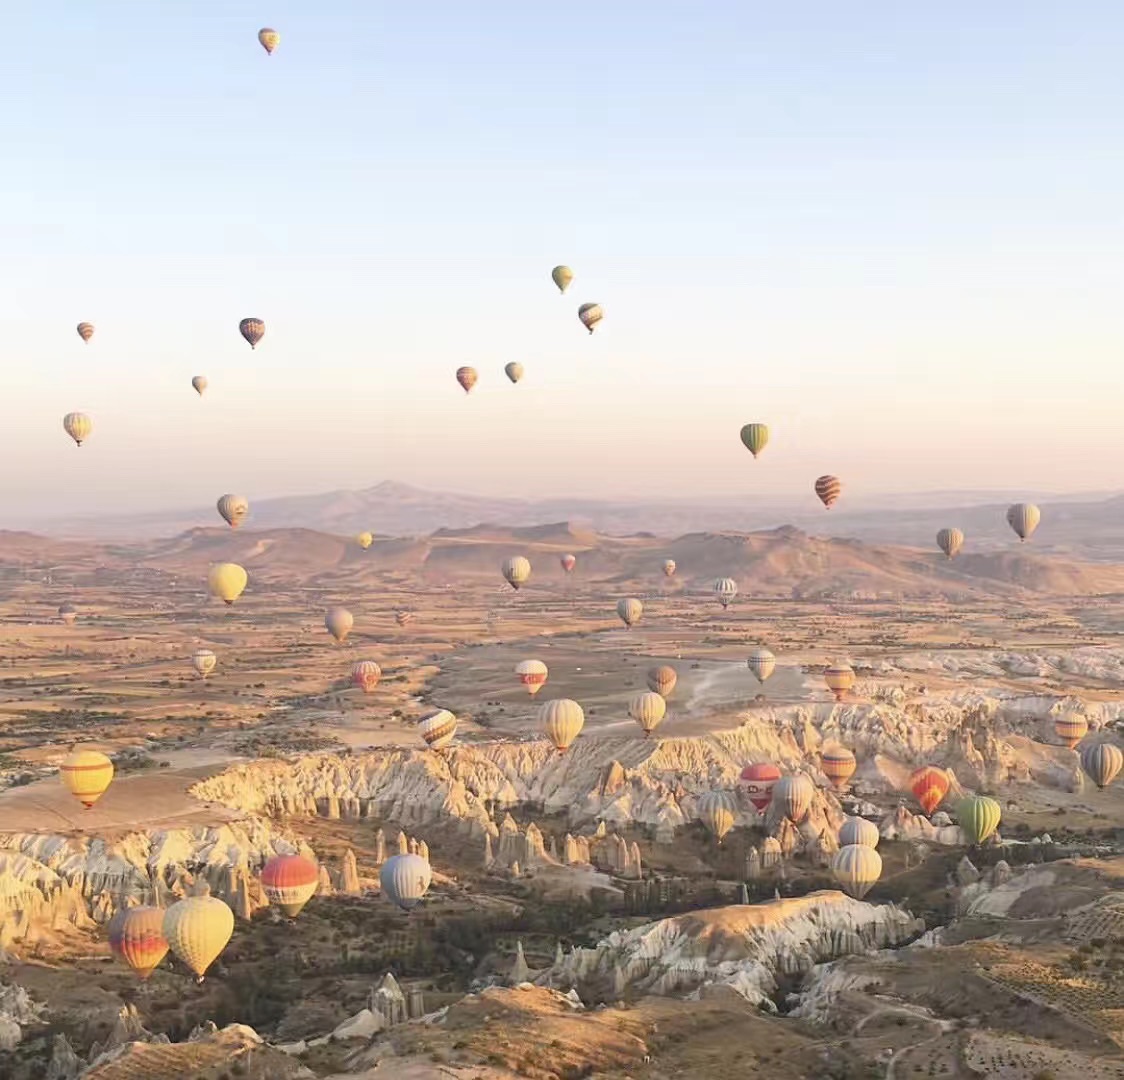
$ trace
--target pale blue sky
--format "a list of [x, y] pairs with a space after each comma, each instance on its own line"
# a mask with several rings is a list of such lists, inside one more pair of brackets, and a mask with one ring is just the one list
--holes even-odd
[[[418, 2], [414, 4], [162, 0], [153, 4], [73, 1], [24, 5], [7, 13], [0, 118], [0, 329], [6, 377], [2, 489], [11, 522], [41, 509], [156, 508], [208, 500], [229, 489], [254, 497], [398, 481], [487, 493], [808, 495], [815, 475], [834, 471], [856, 495], [920, 488], [1093, 489], [1120, 488], [1124, 137], [1124, 11], [1115, 3], [892, 4]], [[756, 464], [737, 442], [742, 422], [770, 422], [774, 441]], [[96, 430], [80, 451], [61, 432], [62, 414], [88, 410]], [[241, 316], [262, 316], [270, 329], [256, 353], [236, 333]], [[607, 319], [591, 339], [574, 315], [583, 300], [602, 302]], [[559, 298], [548, 277], [556, 261], [575, 267], [572, 291]], [[478, 388], [466, 399], [453, 374], [465, 362], [480, 369]], [[272, 58], [255, 41], [262, 24], [283, 34]], [[512, 358], [526, 364], [526, 380], [512, 388], [501, 369]], [[88, 348], [73, 331], [86, 318], [99, 328]], [[188, 385], [197, 372], [212, 380], [201, 402]]]

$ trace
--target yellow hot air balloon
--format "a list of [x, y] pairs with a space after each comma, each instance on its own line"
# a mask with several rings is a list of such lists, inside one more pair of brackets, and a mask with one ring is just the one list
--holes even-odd
[[961, 829], [971, 845], [980, 845], [996, 831], [1001, 819], [1001, 807], [998, 801], [987, 796], [975, 795], [962, 799], [957, 808], [957, 817]]
[[1081, 754], [1082, 768], [1101, 790], [1112, 782], [1124, 766], [1124, 755], [1116, 745], [1105, 742], [1091, 744], [1084, 748]]
[[755, 459], [765, 447], [769, 440], [769, 427], [763, 423], [755, 422], [744, 425], [740, 432], [740, 437], [743, 444], [751, 453]]
[[825, 748], [822, 757], [822, 770], [836, 790], [843, 790], [856, 770], [857, 764], [854, 753], [845, 747], [836, 745]]
[[325, 613], [325, 625], [332, 637], [339, 643], [343, 643], [353, 627], [354, 619], [351, 613], [345, 608], [341, 606], [334, 606]]
[[631, 700], [629, 706], [629, 714], [640, 726], [644, 732], [648, 737], [664, 718], [666, 711], [666, 703], [664, 698], [660, 693], [652, 691], [644, 691], [634, 696]]
[[937, 543], [948, 559], [954, 558], [963, 545], [965, 539], [962, 530], [955, 528], [943, 528], [937, 534]]
[[80, 412], [70, 412], [63, 418], [63, 428], [79, 447], [88, 437], [92, 430], [92, 422], [89, 416]]
[[238, 564], [230, 563], [217, 563], [210, 568], [208, 575], [208, 587], [212, 595], [223, 600], [226, 604], [231, 605], [243, 593], [249, 579], [246, 570]]
[[522, 378], [524, 374], [524, 367], [521, 363], [515, 362], [509, 362], [504, 369], [507, 376], [512, 383], [518, 383]]
[[264, 321], [258, 318], [249, 317], [241, 320], [239, 327], [240, 332], [245, 339], [250, 345], [252, 349], [256, 349], [256, 345], [264, 335], [265, 331], [265, 326]]
[[275, 30], [271, 28], [262, 28], [258, 33], [258, 41], [270, 56], [280, 43], [280, 34]]
[[163, 919], [163, 933], [173, 953], [195, 974], [197, 982], [202, 983], [206, 971], [227, 945], [234, 929], [234, 916], [229, 906], [220, 899], [210, 896], [194, 896], [179, 901], [168, 908]]
[[206, 649], [197, 649], [192, 656], [192, 664], [194, 669], [203, 679], [215, 669], [217, 662], [217, 656], [212, 650]]
[[842, 663], [829, 665], [825, 670], [824, 675], [825, 683], [835, 696], [836, 701], [842, 701], [853, 686], [855, 681], [855, 673], [849, 665]]
[[85, 343], [89, 343], [95, 331], [94, 324], [87, 322], [80, 322], [77, 326], [77, 333]]
[[146, 980], [167, 954], [169, 946], [163, 932], [164, 909], [148, 906], [138, 906], [119, 910], [110, 921], [107, 928], [109, 945], [112, 953], [126, 963], [142, 980]]
[[627, 627], [631, 628], [641, 617], [643, 613], [643, 603], [637, 598], [627, 598], [619, 601], [616, 609], [618, 615]]
[[1085, 716], [1074, 712], [1066, 712], [1056, 716], [1054, 722], [1054, 729], [1056, 734], [1071, 751], [1085, 737], [1089, 729], [1088, 721]]
[[581, 732], [584, 725], [584, 712], [578, 703], [569, 699], [556, 699], [545, 702], [540, 708], [538, 715], [539, 724], [560, 754], [565, 752]]
[[697, 806], [700, 819], [719, 844], [733, 827], [736, 820], [736, 808], [732, 797], [724, 791], [712, 791], [704, 793], [699, 799]]
[[716, 580], [713, 587], [713, 591], [724, 609], [726, 609], [731, 601], [736, 597], [738, 590], [737, 582], [731, 578], [727, 577]]
[[832, 874], [842, 890], [855, 899], [861, 900], [879, 880], [882, 870], [882, 859], [878, 852], [872, 847], [865, 844], [852, 844], [840, 848], [832, 859]]
[[1007, 522], [1023, 542], [1027, 540], [1037, 528], [1041, 518], [1040, 510], [1036, 505], [1027, 503], [1018, 503], [1011, 506], [1007, 512]]
[[651, 668], [647, 673], [647, 684], [649, 689], [659, 694], [666, 699], [673, 692], [677, 682], [677, 673], [675, 668], [668, 665], [660, 665]]
[[502, 572], [504, 577], [516, 591], [528, 580], [531, 573], [531, 564], [524, 556], [514, 556], [506, 559], [502, 565]]
[[591, 335], [602, 320], [604, 314], [601, 305], [594, 303], [587, 303], [580, 306], [578, 312], [579, 319]]
[[675, 574], [677, 565], [674, 559], [668, 558], [663, 561], [662, 570], [665, 576], [670, 578]]
[[221, 496], [217, 501], [217, 510], [221, 517], [233, 528], [238, 528], [249, 512], [249, 502], [244, 496], [228, 493]]
[[192, 378], [191, 383], [192, 386], [201, 397], [208, 386], [208, 380], [205, 376], [197, 375]]
[[563, 265], [558, 265], [553, 268], [551, 275], [553, 281], [561, 293], [565, 293], [572, 281], [574, 277], [573, 271], [567, 266]]
[[447, 710], [439, 709], [427, 714], [420, 719], [418, 726], [419, 733], [429, 748], [438, 751], [442, 750], [452, 743], [457, 729], [458, 723], [456, 716]]
[[456, 379], [466, 393], [470, 392], [478, 380], [478, 373], [474, 368], [467, 366], [461, 366], [456, 373]]
[[527, 689], [530, 695], [534, 695], [540, 690], [547, 680], [548, 676], [548, 669], [546, 664], [536, 659], [528, 659], [517, 664], [515, 671], [521, 682]]
[[359, 533], [356, 537], [356, 542], [360, 548], [366, 550], [372, 545], [374, 537], [372, 533], [368, 531]]
[[764, 685], [775, 669], [776, 659], [773, 653], [768, 649], [761, 646], [752, 650], [747, 658], [747, 667], [751, 670], [758, 681]]
[[98, 751], [74, 747], [60, 765], [60, 778], [64, 786], [86, 809], [90, 809], [105, 792], [112, 781], [114, 774], [114, 765], [107, 755]]
[[818, 478], [814, 484], [814, 491], [826, 508], [830, 509], [841, 493], [841, 483], [835, 476], [825, 475]]

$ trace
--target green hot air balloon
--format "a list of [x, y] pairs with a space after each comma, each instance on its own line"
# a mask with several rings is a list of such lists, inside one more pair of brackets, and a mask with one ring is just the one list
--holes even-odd
[[741, 429], [740, 437], [743, 444], [750, 451], [755, 459], [768, 443], [770, 430], [766, 424], [757, 422], [745, 424]]
[[1001, 807], [998, 801], [987, 796], [973, 795], [962, 800], [957, 807], [957, 815], [961, 829], [971, 845], [978, 846], [988, 839], [998, 828], [1001, 817]]

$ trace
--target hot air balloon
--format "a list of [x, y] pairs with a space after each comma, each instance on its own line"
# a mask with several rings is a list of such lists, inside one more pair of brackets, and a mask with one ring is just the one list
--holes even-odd
[[509, 362], [504, 369], [506, 375], [513, 384], [518, 383], [522, 378], [524, 374], [524, 368], [522, 364], [518, 362]]
[[1041, 515], [1039, 508], [1035, 504], [1023, 503], [1012, 504], [1007, 513], [1007, 522], [1019, 537], [1021, 542], [1027, 540], [1036, 529], [1040, 521]]
[[398, 610], [395, 614], [395, 620], [398, 626], [403, 627], [409, 623], [413, 619], [413, 614], [407, 610]]
[[733, 827], [736, 819], [736, 808], [732, 798], [726, 791], [710, 791], [703, 794], [698, 801], [697, 808], [700, 819], [719, 844]]
[[516, 591], [528, 580], [531, 573], [531, 564], [524, 556], [514, 556], [505, 560], [502, 566], [502, 572], [504, 577]]
[[264, 335], [265, 331], [265, 325], [263, 320], [253, 317], [241, 319], [239, 326], [239, 331], [244, 338], [250, 345], [252, 349], [256, 349], [256, 345]]
[[957, 806], [957, 815], [960, 827], [971, 845], [980, 845], [996, 831], [1001, 819], [1001, 807], [998, 801], [992, 798], [980, 795], [973, 795], [962, 800]]
[[108, 941], [112, 953], [126, 963], [139, 977], [142, 981], [147, 979], [164, 958], [170, 948], [163, 932], [164, 910], [150, 906], [137, 906], [119, 910], [108, 923]]
[[758, 681], [764, 685], [775, 669], [776, 659], [774, 655], [769, 649], [762, 647], [757, 647], [750, 652], [747, 658], [747, 667], [751, 670]]
[[565, 293], [574, 276], [573, 271], [567, 266], [563, 265], [559, 265], [554, 267], [551, 273], [551, 277], [561, 293]]
[[265, 864], [261, 873], [261, 881], [264, 893], [271, 903], [277, 904], [289, 919], [295, 918], [316, 892], [319, 884], [319, 868], [312, 861], [298, 854], [272, 856]]
[[349, 611], [341, 606], [334, 606], [326, 612], [324, 621], [327, 629], [337, 643], [343, 643], [354, 625], [354, 618]]
[[1056, 734], [1070, 750], [1074, 749], [1089, 731], [1088, 719], [1079, 713], [1065, 712], [1056, 716], [1054, 722], [1054, 729]]
[[258, 33], [258, 40], [267, 53], [271, 55], [280, 43], [280, 36], [278, 32], [271, 28], [262, 28]]
[[58, 615], [64, 624], [69, 625], [73, 625], [77, 618], [78, 610], [74, 604], [70, 603], [64, 603], [58, 607]]
[[555, 699], [543, 703], [538, 712], [538, 720], [541, 727], [560, 754], [565, 752], [581, 732], [584, 725], [584, 712], [578, 703], [569, 699]]
[[855, 899], [861, 900], [879, 880], [882, 870], [882, 859], [878, 852], [872, 847], [861, 844], [853, 844], [839, 848], [832, 861], [832, 874], [842, 890]]
[[249, 513], [249, 501], [243, 496], [229, 493], [221, 496], [217, 501], [217, 510], [221, 517], [233, 528], [237, 528]]
[[959, 552], [964, 542], [964, 533], [958, 528], [943, 528], [937, 534], [936, 540], [939, 547], [950, 560]]
[[772, 801], [774, 789], [782, 775], [778, 767], [769, 763], [748, 764], [740, 773], [740, 783], [747, 793], [750, 801], [759, 813], [763, 813]]
[[192, 378], [191, 383], [192, 386], [201, 397], [208, 386], [208, 380], [205, 376], [197, 375]]
[[212, 650], [206, 649], [198, 649], [192, 655], [191, 661], [194, 669], [203, 679], [215, 669], [217, 662], [217, 656]]
[[234, 928], [234, 916], [229, 906], [217, 897], [206, 895], [186, 898], [170, 906], [164, 914], [163, 932], [173, 953], [195, 974], [198, 984], [203, 981], [206, 970], [228, 944]]
[[839, 842], [841, 846], [866, 846], [872, 848], [877, 848], [880, 838], [880, 833], [877, 825], [865, 818], [857, 816], [850, 816], [844, 822], [839, 831]]
[[646, 736], [649, 736], [662, 720], [666, 712], [666, 703], [664, 697], [656, 691], [644, 691], [634, 696], [631, 700], [629, 706], [629, 715], [640, 725]]
[[637, 598], [627, 598], [619, 601], [616, 609], [618, 615], [627, 628], [631, 628], [641, 617], [643, 612], [643, 603]]
[[665, 576], [670, 578], [675, 574], [677, 565], [674, 559], [668, 558], [663, 561], [662, 570]]
[[782, 777], [773, 787], [772, 800], [778, 807], [782, 815], [796, 824], [800, 824], [809, 813], [815, 793], [815, 788], [811, 780], [802, 773]]
[[534, 695], [540, 690], [547, 680], [548, 676], [548, 667], [542, 662], [535, 659], [528, 659], [517, 664], [515, 671], [520, 681], [527, 689], [530, 695]]
[[843, 790], [856, 770], [857, 765], [854, 753], [845, 747], [836, 745], [825, 748], [822, 757], [822, 770], [837, 791]]
[[106, 791], [114, 776], [114, 765], [108, 756], [98, 751], [74, 747], [60, 765], [60, 778], [64, 786], [86, 809], [90, 809]]
[[83, 341], [88, 344], [94, 334], [95, 328], [93, 324], [88, 322], [80, 322], [77, 326], [77, 332]]
[[833, 693], [836, 701], [843, 701], [846, 695], [854, 685], [855, 675], [853, 670], [848, 664], [841, 663], [828, 666], [825, 670], [824, 675], [825, 683]]
[[659, 694], [665, 699], [670, 696], [676, 686], [677, 678], [676, 669], [668, 665], [659, 665], [649, 669], [647, 673], [647, 684], [649, 689]]
[[578, 318], [587, 329], [591, 335], [599, 323], [603, 318], [603, 309], [599, 304], [593, 303], [587, 303], [581, 305], [578, 310]]
[[368, 531], [365, 531], [358, 534], [355, 538], [356, 542], [361, 549], [366, 550], [372, 545], [374, 537], [372, 533]]
[[79, 412], [70, 412], [63, 418], [63, 428], [79, 447], [88, 437], [92, 430], [92, 421], [86, 414]]
[[946, 770], [932, 766], [925, 766], [914, 771], [909, 780], [911, 790], [926, 815], [931, 815], [948, 793], [951, 785], [951, 776]]
[[457, 728], [457, 717], [447, 710], [439, 709], [427, 714], [420, 719], [418, 725], [419, 733], [429, 748], [436, 751], [442, 750], [451, 744], [455, 736]]
[[744, 425], [741, 429], [740, 437], [743, 444], [751, 453], [755, 459], [768, 443], [769, 437], [769, 430], [767, 424], [755, 422]]
[[713, 586], [714, 593], [725, 610], [737, 594], [738, 588], [737, 584], [735, 580], [727, 577], [716, 580]]
[[456, 379], [466, 393], [470, 392], [478, 380], [478, 373], [474, 368], [467, 366], [463, 366], [457, 369], [456, 375]]
[[408, 912], [420, 902], [430, 887], [432, 874], [429, 862], [418, 854], [405, 853], [392, 856], [383, 865], [380, 871], [380, 884], [382, 893], [400, 908]]
[[815, 492], [826, 508], [830, 508], [838, 498], [841, 492], [841, 483], [836, 477], [829, 475], [823, 475], [816, 480], [814, 486]]
[[1112, 782], [1124, 766], [1124, 755], [1118, 747], [1108, 742], [1100, 742], [1085, 747], [1081, 754], [1082, 768], [1100, 790]]
[[569, 574], [573, 571], [576, 565], [576, 558], [573, 554], [567, 553], [560, 557], [560, 563], [565, 573]]
[[237, 564], [231, 563], [218, 563], [211, 567], [208, 574], [208, 586], [212, 595], [221, 599], [230, 606], [243, 593], [248, 581], [248, 575], [244, 568]]
[[350, 678], [353, 685], [359, 688], [365, 693], [372, 693], [376, 688], [381, 678], [381, 668], [378, 663], [372, 660], [362, 660], [353, 665]]

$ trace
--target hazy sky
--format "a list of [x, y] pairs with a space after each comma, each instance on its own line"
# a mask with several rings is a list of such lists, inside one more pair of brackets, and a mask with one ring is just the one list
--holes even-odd
[[[2, 487], [8, 525], [27, 513], [157, 508], [209, 500], [230, 489], [255, 497], [371, 484], [383, 479], [491, 494], [808, 494], [816, 474], [834, 471], [856, 495], [916, 488], [1091, 489], [1121, 488], [1124, 226], [1124, 12], [1117, 3], [773, 4], [728, 0], [421, 3], [71, 0], [14, 6], [5, 18], [6, 58], [0, 70], [0, 338], [5, 372]], [[774, 440], [756, 464], [737, 440], [741, 424], [768, 421]], [[61, 431], [62, 414], [88, 410], [96, 430], [79, 451]], [[243, 315], [264, 317], [268, 335], [253, 353], [236, 332]], [[603, 303], [607, 318], [590, 338], [575, 311], [587, 299]], [[576, 269], [572, 291], [560, 298], [548, 276], [557, 261]], [[255, 39], [263, 22], [282, 32], [281, 48], [268, 58]], [[481, 378], [467, 399], [453, 375], [466, 362]], [[528, 369], [518, 388], [501, 371], [513, 358]], [[73, 329], [83, 319], [99, 328], [87, 348]], [[188, 385], [197, 372], [212, 380], [202, 401]]]

